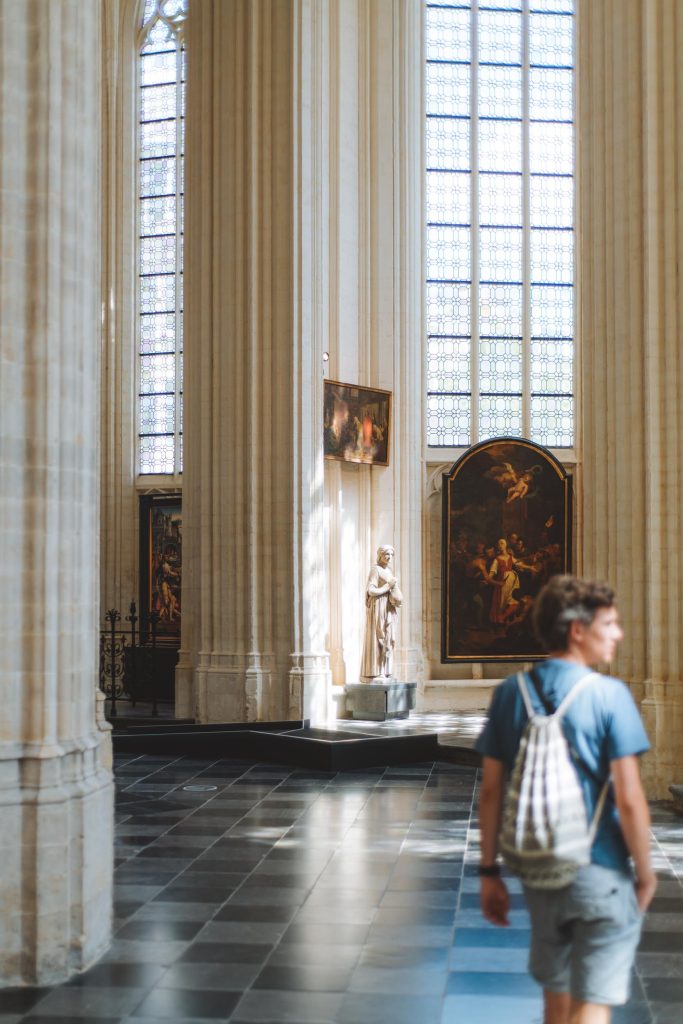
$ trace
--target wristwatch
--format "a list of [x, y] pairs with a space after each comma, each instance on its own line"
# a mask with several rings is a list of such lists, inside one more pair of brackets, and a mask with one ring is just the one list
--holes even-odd
[[480, 864], [478, 867], [478, 875], [481, 877], [500, 877], [501, 873], [501, 869], [499, 864], [495, 863], [490, 865], [484, 865]]

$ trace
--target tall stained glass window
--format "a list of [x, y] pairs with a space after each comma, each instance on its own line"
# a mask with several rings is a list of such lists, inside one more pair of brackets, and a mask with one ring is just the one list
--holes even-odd
[[139, 160], [138, 223], [139, 227], [137, 319], [138, 341], [138, 470], [140, 474], [175, 474], [182, 470], [182, 336], [183, 286], [183, 169], [185, 90], [185, 55], [182, 33], [187, 11], [187, 0], [146, 0], [139, 40], [138, 108], [139, 116], [138, 154]]
[[573, 96], [574, 0], [488, 0], [470, 3], [426, 1], [426, 299], [427, 315], [428, 445], [435, 447], [464, 446], [494, 436], [526, 436], [551, 448], [571, 448], [574, 440], [574, 267], [573, 194], [574, 153]]

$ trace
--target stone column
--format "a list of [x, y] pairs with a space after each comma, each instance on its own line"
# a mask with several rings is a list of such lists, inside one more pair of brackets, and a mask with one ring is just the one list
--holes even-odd
[[98, 399], [101, 328], [99, 292], [99, 110], [100, 10], [97, 4], [0, 1], [0, 150], [2, 243], [0, 247], [0, 504], [3, 510], [0, 538], [0, 691], [4, 708], [0, 721], [0, 908], [0, 984], [52, 984], [89, 965], [105, 950], [110, 938], [112, 862], [112, 789], [109, 735], [96, 726], [98, 571], [97, 516], [98, 486]]
[[650, 795], [665, 798], [669, 783], [683, 780], [683, 635], [680, 628], [683, 599], [683, 474], [680, 454], [683, 443], [683, 414], [680, 400], [683, 273], [683, 126], [681, 122], [683, 83], [676, 67], [683, 42], [683, 25], [677, 0], [609, 0], [579, 6], [578, 63], [578, 103], [580, 310], [583, 514], [580, 550], [583, 573], [608, 579], [616, 586], [627, 635], [614, 670], [628, 681], [639, 699], [654, 750], [643, 766]]
[[390, 462], [387, 468], [329, 464], [326, 470], [330, 524], [330, 562], [343, 585], [343, 602], [333, 600], [332, 643], [341, 635], [346, 683], [358, 682], [364, 620], [364, 587], [379, 544], [392, 543], [396, 552], [395, 569], [404, 597], [399, 620], [393, 672], [400, 681], [421, 681], [424, 675], [422, 557], [422, 223], [422, 122], [421, 5], [410, 0], [339, 0], [331, 4], [330, 195], [330, 377], [344, 381], [393, 391]]
[[323, 720], [328, 712], [330, 683], [322, 607], [322, 344], [317, 321], [319, 236], [317, 110], [310, 89], [322, 72], [317, 62], [322, 4], [273, 0], [205, 0], [193, 8], [187, 24], [187, 53], [201, 53], [201, 60], [188, 60], [186, 192], [185, 420], [183, 634], [176, 690], [176, 714], [195, 714], [201, 722], [276, 719], [301, 714]]

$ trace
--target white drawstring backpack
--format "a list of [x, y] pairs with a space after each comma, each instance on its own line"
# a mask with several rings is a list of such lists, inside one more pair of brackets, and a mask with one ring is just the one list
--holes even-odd
[[575, 684], [552, 714], [542, 715], [536, 713], [531, 702], [524, 674], [519, 672], [517, 681], [529, 717], [514, 764], [505, 799], [499, 846], [503, 858], [509, 869], [531, 888], [557, 889], [570, 885], [580, 867], [590, 863], [590, 855], [608, 790], [609, 780], [603, 786], [590, 825], [580, 781], [562, 725], [562, 718], [570, 704], [598, 674], [590, 672]]

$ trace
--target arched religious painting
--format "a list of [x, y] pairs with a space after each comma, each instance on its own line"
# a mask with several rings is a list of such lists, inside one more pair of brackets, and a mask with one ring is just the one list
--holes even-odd
[[546, 449], [525, 439], [495, 438], [471, 447], [443, 477], [442, 600], [442, 662], [531, 660], [542, 657], [544, 652], [532, 633], [531, 612], [536, 595], [553, 574], [571, 572], [571, 478], [553, 455]]

